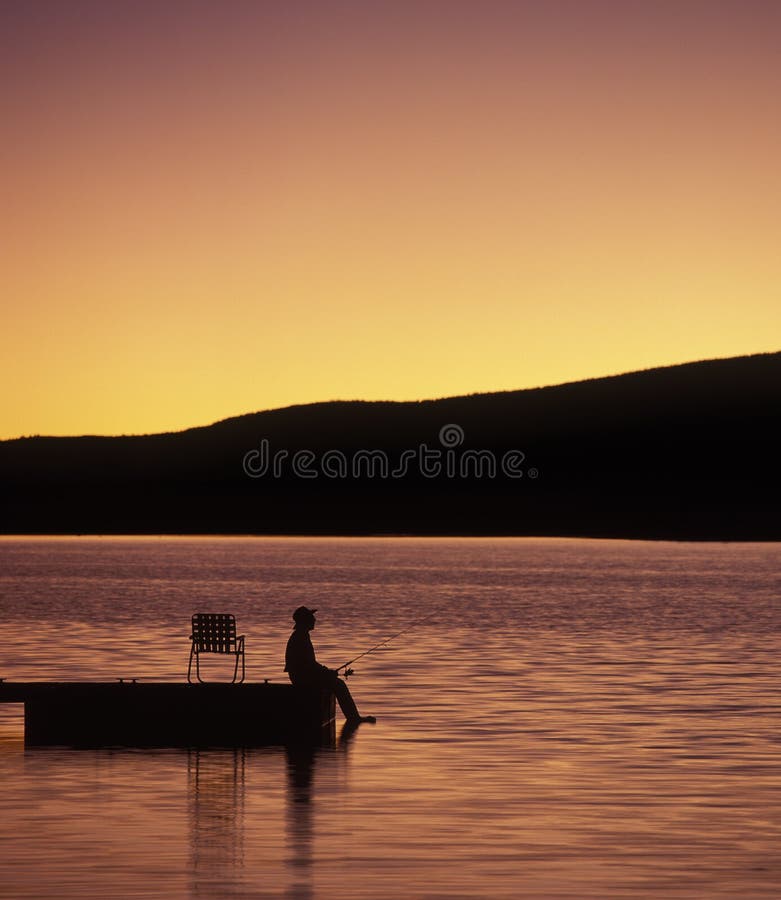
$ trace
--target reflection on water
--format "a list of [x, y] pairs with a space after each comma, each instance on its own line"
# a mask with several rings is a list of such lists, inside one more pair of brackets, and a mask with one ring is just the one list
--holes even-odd
[[[0, 725], [0, 896], [9, 900], [245, 897], [380, 900], [394, 896], [418, 898], [765, 898], [778, 900], [781, 877], [781, 708], [777, 662], [781, 655], [780, 548], [776, 545], [690, 545], [581, 541], [115, 539], [0, 542], [0, 678], [110, 678], [122, 676], [184, 680], [189, 616], [196, 607], [234, 611], [247, 638], [248, 678], [279, 680], [292, 609], [303, 603], [320, 608], [314, 642], [323, 661], [338, 665], [444, 602], [448, 612], [362, 660], [351, 686], [362, 709], [378, 715], [378, 724], [343, 733], [333, 747], [202, 751], [24, 750], [13, 715]], [[155, 641], [138, 625], [139, 611], [155, 620]]]
[[[315, 809], [319, 803], [333, 803], [340, 785], [346, 786], [344, 778], [337, 775], [343, 767], [349, 745], [358, 728], [344, 724], [338, 742], [331, 748], [306, 743], [262, 751], [241, 749], [231, 750], [190, 750], [187, 754], [187, 794], [190, 825], [191, 873], [191, 896], [212, 898], [232, 885], [232, 896], [242, 892], [237, 886], [251, 883], [250, 870], [254, 867], [245, 865], [246, 832], [256, 833], [259, 822], [253, 821], [248, 827], [245, 818], [245, 796], [263, 786], [255, 784], [247, 785], [247, 770], [254, 776], [260, 771], [253, 764], [255, 758], [284, 755], [285, 783], [284, 852], [282, 857], [287, 887], [283, 896], [296, 900], [307, 900], [314, 897], [315, 833]], [[318, 768], [327, 770], [330, 776], [320, 795], [316, 788], [316, 772]], [[273, 815], [267, 825], [273, 828], [275, 823]]]
[[[287, 785], [286, 808], [286, 852], [285, 859], [288, 870], [288, 886], [285, 896], [293, 900], [311, 900], [315, 895], [313, 884], [314, 879], [315, 811], [318, 802], [334, 802], [334, 770], [343, 765], [350, 743], [359, 728], [343, 724], [340, 736], [336, 745], [337, 754], [327, 754], [320, 748], [307, 744], [286, 747], [286, 771]], [[317, 765], [326, 766], [331, 769], [331, 791], [324, 791], [322, 796], [318, 796], [315, 786], [315, 773]]]
[[188, 753], [188, 797], [191, 826], [190, 836], [192, 855], [193, 897], [214, 897], [214, 885], [234, 882], [244, 863], [244, 842], [245, 750], [238, 749], [230, 751], [207, 751], [193, 750]]
[[314, 862], [313, 781], [316, 750], [312, 747], [303, 746], [287, 748], [287, 780], [288, 788], [286, 804], [286, 861], [292, 873], [286, 896], [294, 900], [309, 900], [314, 896], [312, 867]]

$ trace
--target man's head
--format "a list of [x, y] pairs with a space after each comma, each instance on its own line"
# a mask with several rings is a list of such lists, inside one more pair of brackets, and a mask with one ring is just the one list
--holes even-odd
[[300, 606], [293, 612], [293, 617], [296, 627], [300, 627], [310, 629], [314, 628], [316, 620], [315, 617], [316, 609], [310, 609], [304, 606]]

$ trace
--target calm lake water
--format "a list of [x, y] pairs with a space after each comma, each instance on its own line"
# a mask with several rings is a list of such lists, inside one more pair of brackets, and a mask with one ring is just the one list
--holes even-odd
[[313, 639], [321, 661], [336, 666], [437, 608], [440, 613], [359, 662], [350, 684], [362, 711], [379, 717], [333, 749], [294, 753], [278, 747], [235, 751], [23, 750], [18, 709], [0, 711], [0, 896], [6, 898], [518, 898], [779, 898], [781, 894], [781, 603], [781, 546], [524, 539], [147, 538], [0, 539], [0, 676], [10, 680], [185, 680], [190, 617], [194, 611], [231, 611], [247, 638], [248, 680], [284, 681], [282, 658], [294, 608], [303, 603], [320, 609]]

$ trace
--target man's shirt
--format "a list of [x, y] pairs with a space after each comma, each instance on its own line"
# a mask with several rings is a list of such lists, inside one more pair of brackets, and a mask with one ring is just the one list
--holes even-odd
[[291, 677], [305, 677], [313, 673], [320, 668], [316, 661], [315, 653], [308, 629], [294, 629], [287, 643], [285, 657], [285, 671], [290, 673]]

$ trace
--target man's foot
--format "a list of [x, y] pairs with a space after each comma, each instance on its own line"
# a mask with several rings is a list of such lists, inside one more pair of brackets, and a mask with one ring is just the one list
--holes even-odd
[[373, 716], [357, 716], [346, 719], [346, 723], [349, 725], [356, 725], [362, 723], [369, 723], [373, 724], [376, 723], [376, 718]]

